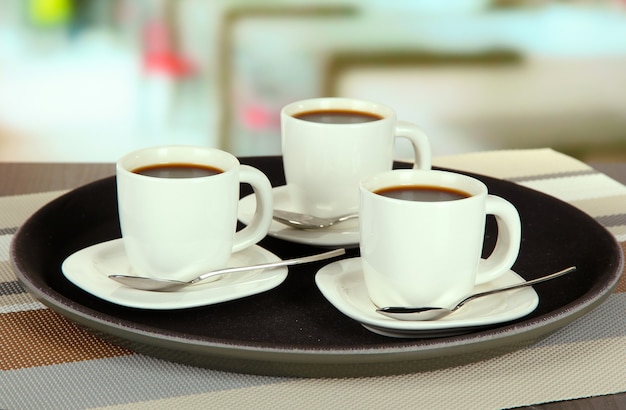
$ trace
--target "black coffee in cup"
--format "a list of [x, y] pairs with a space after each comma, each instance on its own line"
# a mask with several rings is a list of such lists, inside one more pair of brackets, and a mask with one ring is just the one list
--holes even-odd
[[153, 164], [137, 168], [132, 171], [134, 173], [146, 176], [161, 178], [193, 178], [211, 176], [224, 172], [217, 168], [206, 165], [193, 164], [189, 163], [169, 163], [167, 164]]
[[470, 197], [471, 195], [466, 192], [452, 188], [440, 186], [414, 185], [396, 186], [387, 187], [374, 191], [374, 193], [391, 198], [411, 201], [430, 202], [437, 202], [458, 200]]
[[295, 114], [292, 117], [306, 121], [330, 124], [352, 124], [376, 121], [384, 118], [382, 116], [372, 113], [348, 110], [317, 110], [313, 111], [309, 111]]

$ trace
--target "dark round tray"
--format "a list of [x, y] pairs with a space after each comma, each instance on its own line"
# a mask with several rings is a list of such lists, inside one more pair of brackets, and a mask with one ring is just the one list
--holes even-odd
[[[590, 311], [606, 298], [617, 284], [623, 265], [621, 248], [612, 235], [592, 218], [579, 210], [555, 198], [506, 181], [473, 175], [487, 184], [491, 193], [504, 197], [518, 208], [522, 219], [523, 240], [519, 258], [513, 269], [523, 277], [530, 279], [573, 265], [578, 267], [577, 271], [560, 279], [558, 287], [545, 283], [534, 286], [540, 299], [538, 308], [529, 315], [515, 321], [478, 329], [470, 333], [449, 337], [422, 339], [394, 339], [372, 333], [342, 314], [323, 297], [314, 282], [315, 273], [325, 262], [293, 267], [284, 283], [272, 290], [245, 298], [210, 306], [189, 309], [158, 311], [127, 308], [101, 300], [70, 283], [61, 272], [61, 262], [73, 252], [96, 243], [120, 237], [116, 198], [115, 177], [106, 178], [76, 189], [47, 204], [26, 221], [16, 234], [11, 249], [11, 259], [19, 280], [28, 291], [50, 308], [104, 339], [141, 353], [192, 365], [253, 374], [314, 377], [361, 376], [406, 373], [458, 365], [494, 357], [532, 344]], [[318, 252], [315, 247], [288, 242], [268, 236], [259, 244], [283, 259]], [[281, 157], [242, 157], [241, 162], [257, 167], [267, 174], [274, 187], [285, 184]], [[496, 230], [494, 220], [488, 220], [484, 253], [491, 251]], [[346, 257], [358, 256], [358, 248], [348, 250]], [[409, 164], [395, 163], [396, 168], [406, 168]], [[249, 189], [242, 189], [242, 196], [249, 194]]]

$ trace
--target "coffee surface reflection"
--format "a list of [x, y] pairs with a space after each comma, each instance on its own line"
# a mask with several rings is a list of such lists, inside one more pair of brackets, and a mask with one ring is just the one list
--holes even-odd
[[135, 169], [131, 172], [141, 175], [160, 178], [193, 178], [210, 176], [222, 173], [223, 171], [217, 168], [205, 165], [186, 163], [169, 163], [167, 164], [153, 164]]
[[332, 124], [352, 124], [376, 121], [382, 119], [383, 117], [372, 113], [348, 110], [315, 110], [313, 111], [308, 111], [295, 114], [294, 118], [300, 119], [305, 121]]
[[391, 198], [411, 201], [430, 202], [437, 202], [458, 200], [470, 197], [471, 195], [466, 192], [447, 187], [437, 186], [415, 185], [410, 185], [406, 186], [393, 186], [375, 191], [375, 193], [384, 196]]

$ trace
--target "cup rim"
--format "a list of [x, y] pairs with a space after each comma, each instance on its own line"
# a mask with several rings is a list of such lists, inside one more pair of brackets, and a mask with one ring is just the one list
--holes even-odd
[[[465, 201], [488, 194], [488, 188], [483, 182], [470, 176], [450, 171], [434, 170], [397, 169], [384, 172], [369, 176], [361, 180], [359, 186], [362, 193], [374, 195], [381, 200], [415, 204], [427, 204], [440, 205], [446, 203]], [[408, 201], [376, 194], [376, 191], [384, 188], [396, 186], [410, 186], [412, 185], [442, 186], [466, 192], [471, 195], [466, 198], [451, 200], [433, 202], [419, 201]]]
[[[177, 179], [155, 178], [161, 181], [170, 181], [201, 180], [206, 178], [213, 177], [232, 172], [239, 166], [239, 161], [235, 156], [225, 151], [216, 148], [190, 145], [162, 145], [141, 148], [130, 152], [119, 158], [116, 163], [116, 172], [123, 173], [135, 176], [139, 178], [154, 178], [154, 177], [138, 174], [132, 171], [139, 168], [155, 164], [164, 164], [183, 163], [201, 165], [206, 165], [223, 170], [219, 174], [201, 177]], [[210, 157], [211, 161], [207, 161]]]
[[[362, 126], [366, 124], [378, 123], [382, 121], [396, 119], [396, 112], [390, 106], [369, 100], [337, 97], [323, 97], [321, 98], [314, 98], [301, 100], [290, 103], [284, 106], [281, 110], [281, 117], [309, 124], [312, 126]], [[295, 114], [311, 111], [320, 110], [332, 110], [337, 109], [352, 111], [358, 111], [373, 114], [382, 117], [378, 120], [364, 123], [332, 124], [307, 121], [294, 117]]]

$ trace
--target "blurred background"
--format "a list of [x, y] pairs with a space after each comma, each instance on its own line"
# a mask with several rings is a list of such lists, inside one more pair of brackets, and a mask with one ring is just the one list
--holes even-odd
[[[626, 0], [564, 1], [514, 0], [129, 0], [0, 0], [0, 161], [113, 161], [129, 150], [150, 145], [174, 143], [218, 146], [239, 156], [280, 154], [279, 112], [282, 106], [295, 100], [321, 96], [341, 96], [370, 99], [396, 108], [399, 118], [419, 124], [431, 138], [434, 156], [493, 149], [551, 147], [584, 160], [626, 160]], [[407, 147], [398, 146], [397, 157], [405, 157]]]

